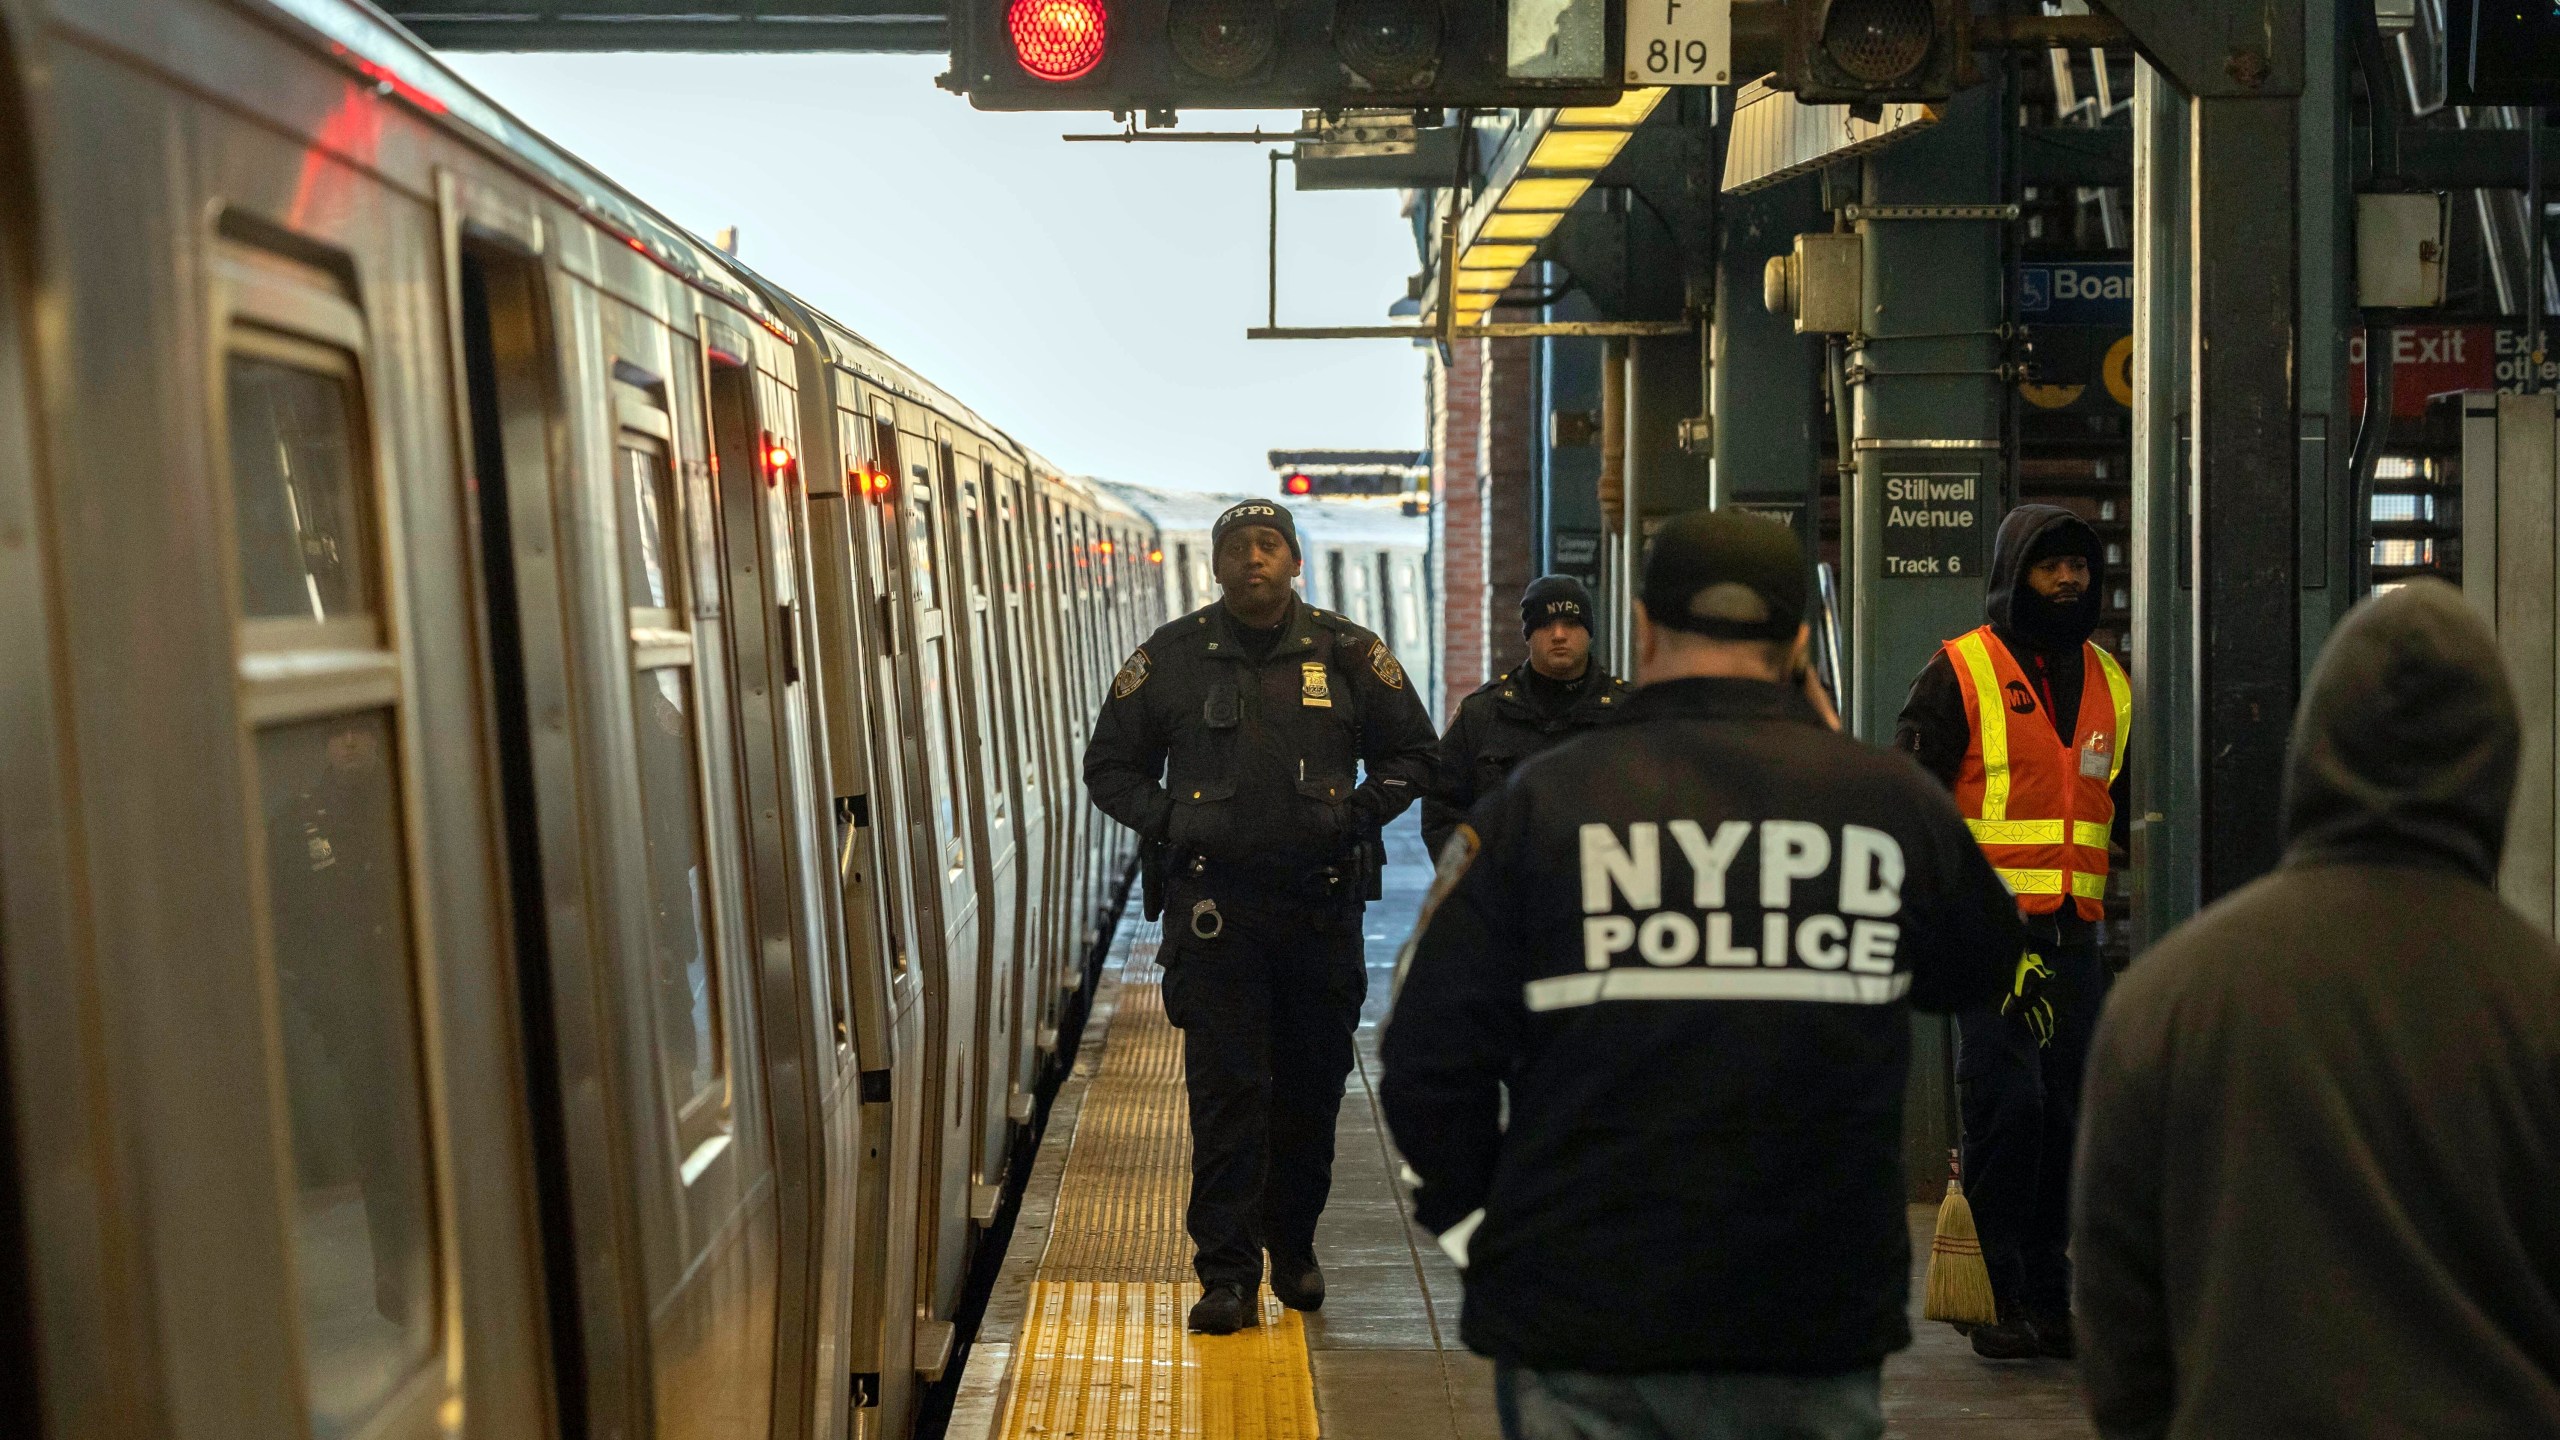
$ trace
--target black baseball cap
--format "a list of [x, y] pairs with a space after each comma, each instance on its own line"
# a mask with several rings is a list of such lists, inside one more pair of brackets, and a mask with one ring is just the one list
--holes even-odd
[[1640, 597], [1653, 624], [1727, 640], [1792, 640], [1806, 618], [1807, 570], [1803, 549], [1790, 526], [1741, 510], [1696, 510], [1673, 517], [1651, 538], [1642, 569]]
[[1524, 591], [1520, 604], [1524, 636], [1532, 635], [1547, 625], [1560, 620], [1579, 625], [1588, 632], [1592, 630], [1593, 601], [1586, 587], [1571, 575], [1550, 574], [1533, 581]]
[[1218, 515], [1212, 526], [1212, 555], [1216, 554], [1227, 534], [1236, 529], [1260, 526], [1274, 529], [1282, 535], [1293, 557], [1302, 561], [1303, 557], [1293, 516], [1286, 508], [1269, 501], [1256, 499], [1239, 502]]

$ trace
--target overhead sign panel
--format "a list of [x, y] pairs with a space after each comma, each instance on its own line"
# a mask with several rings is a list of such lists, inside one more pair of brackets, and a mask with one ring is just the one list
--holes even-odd
[[1720, 85], [1731, 83], [1731, 0], [1625, 0], [1624, 81], [1631, 86]]

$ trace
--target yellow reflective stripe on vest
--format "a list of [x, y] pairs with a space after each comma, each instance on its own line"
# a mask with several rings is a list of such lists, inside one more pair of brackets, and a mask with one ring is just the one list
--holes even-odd
[[1986, 845], [2058, 845], [2064, 842], [2065, 822], [2058, 820], [2044, 821], [1967, 819], [1966, 823], [1976, 841]]
[[2072, 844], [2103, 851], [2109, 848], [2111, 841], [2111, 827], [2107, 824], [2085, 821], [2074, 821], [2071, 827]]
[[[2063, 871], [2048, 869], [1995, 869], [1995, 873], [2007, 886], [2014, 895], [2060, 895], [2063, 891]], [[2103, 886], [2103, 878], [2098, 882]]]
[[2106, 891], [2106, 877], [2102, 874], [2075, 872], [2071, 878], [2071, 893], [2076, 897], [2103, 901]]
[[1975, 708], [1985, 775], [1982, 803], [1983, 819], [2005, 820], [2010, 787], [2010, 768], [2006, 729], [2006, 707], [1982, 633], [1976, 631], [1959, 638], [1954, 645], [1964, 664], [1976, 698]]
[[2115, 723], [2114, 745], [2109, 776], [2111, 786], [2124, 765], [2129, 743], [2132, 699], [2128, 677], [2116, 659], [2105, 649], [2092, 643], [2090, 648], [2097, 657], [2110, 692]]

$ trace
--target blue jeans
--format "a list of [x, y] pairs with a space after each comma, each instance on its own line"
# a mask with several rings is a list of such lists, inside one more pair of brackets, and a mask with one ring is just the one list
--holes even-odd
[[1506, 1440], [1876, 1440], [1884, 1434], [1878, 1367], [1827, 1376], [1683, 1372], [1623, 1376], [1535, 1370], [1499, 1363], [1496, 1375], [1497, 1409]]

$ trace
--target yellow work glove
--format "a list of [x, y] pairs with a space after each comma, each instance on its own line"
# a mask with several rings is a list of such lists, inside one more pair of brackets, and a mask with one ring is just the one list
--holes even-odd
[[2003, 1017], [2023, 1025], [2035, 1038], [2040, 1048], [2050, 1046], [2056, 1027], [2054, 1008], [2047, 992], [2053, 980], [2053, 973], [2039, 954], [2028, 952], [2020, 957], [2014, 974], [2012, 991], [2001, 1000], [2000, 1012]]

